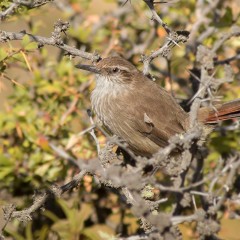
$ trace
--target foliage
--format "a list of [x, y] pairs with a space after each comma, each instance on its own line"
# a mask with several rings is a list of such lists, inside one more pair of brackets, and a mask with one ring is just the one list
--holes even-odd
[[[70, 148], [66, 149], [74, 135], [92, 125], [86, 111], [90, 106], [90, 93], [94, 86], [93, 77], [77, 69], [73, 66], [81, 60], [65, 54], [63, 50], [53, 47], [49, 48], [33, 41], [27, 34], [20, 42], [1, 43], [0, 54], [0, 91], [10, 91], [3, 88], [11, 81], [12, 92], [7, 99], [0, 113], [0, 180], [1, 204], [4, 205], [9, 202], [17, 202], [21, 209], [31, 205], [31, 196], [36, 189], [41, 190], [46, 189], [53, 183], [64, 184], [79, 171], [55, 149], [64, 149], [72, 158], [90, 161], [97, 156], [96, 147], [91, 135], [87, 134], [80, 137]], [[19, 32], [27, 26], [27, 32], [42, 36], [52, 31], [54, 23], [60, 18], [71, 22], [66, 37], [63, 33], [64, 43], [92, 53], [96, 51], [104, 57], [116, 50], [141, 68], [140, 58], [142, 54], [148, 55], [163, 44], [167, 33], [156, 22], [148, 21], [151, 14], [144, 1], [128, 1], [125, 7], [121, 6], [121, 1], [101, 1], [103, 5], [95, 1], [62, 1], [64, 5], [57, 3], [33, 9], [22, 5], [1, 24], [8, 30], [17, 22]], [[106, 187], [99, 188], [92, 178], [85, 178], [77, 193], [73, 191], [66, 194], [65, 198], [52, 201], [57, 210], [52, 208], [34, 213], [33, 220], [25, 225], [17, 221], [8, 224], [5, 233], [13, 239], [112, 239], [119, 234], [128, 236], [140, 233], [140, 223], [118, 194]], [[190, 99], [194, 93], [194, 84], [189, 73], [188, 69], [196, 67], [197, 41], [205, 46], [212, 48], [220, 36], [228, 32], [233, 24], [240, 25], [238, 6], [235, 1], [219, 1], [215, 10], [204, 16], [206, 23], [201, 25], [190, 43], [173, 49], [170, 59], [157, 58], [152, 65], [152, 74], [156, 75], [156, 81], [168, 90], [173, 90], [178, 98]], [[217, 168], [217, 164], [220, 158], [227, 159], [240, 150], [239, 129], [232, 131], [224, 131], [232, 122], [221, 125], [220, 131], [213, 132], [207, 143], [208, 153], [204, 171], [210, 172]], [[197, 21], [201, 21], [200, 12], [202, 6], [193, 1], [180, 1], [166, 4], [155, 4], [155, 8], [161, 13], [165, 22], [174, 30], [191, 29]], [[236, 54], [240, 46], [239, 39], [231, 38], [218, 49], [217, 60], [224, 60]], [[213, 95], [223, 95], [226, 100], [240, 97], [239, 82], [224, 83], [218, 92], [213, 90]], [[229, 210], [226, 203], [219, 211], [223, 227], [228, 215], [239, 211], [239, 204], [233, 201]], [[180, 227], [186, 239], [196, 239], [196, 226], [191, 225]], [[240, 78], [237, 58], [230, 62], [236, 80]], [[223, 66], [219, 65], [213, 75], [220, 79], [225, 74]], [[11, 5], [12, 1], [5, 0], [0, 2], [0, 12], [4, 11]], [[160, 206], [163, 212], [169, 212], [173, 199], [167, 194], [171, 201]], [[236, 196], [239, 192], [238, 178], [230, 191]], [[160, 192], [150, 187], [149, 198], [155, 198]], [[106, 140], [102, 133], [96, 132], [102, 146]], [[169, 183], [162, 173], [157, 173], [160, 181]], [[106, 6], [105, 14], [93, 13], [97, 8], [99, 12]], [[211, 27], [215, 29], [209, 35], [203, 36]], [[184, 214], [192, 211], [186, 208]], [[223, 236], [227, 237], [225, 232], [219, 232]], [[171, 70], [170, 75], [166, 69]], [[199, 204], [200, 200], [196, 197]]]

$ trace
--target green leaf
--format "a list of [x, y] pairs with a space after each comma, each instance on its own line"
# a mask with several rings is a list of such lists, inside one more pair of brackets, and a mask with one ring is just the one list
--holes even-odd
[[108, 227], [105, 225], [97, 224], [92, 227], [86, 228], [82, 231], [82, 233], [83, 235], [91, 239], [92, 240], [113, 240], [117, 238], [113, 236], [114, 232]]
[[69, 34], [74, 37], [75, 37], [80, 40], [80, 41], [84, 43], [88, 43], [88, 39], [90, 35], [91, 31], [91, 28], [89, 27], [79, 27], [79, 29], [75, 30], [77, 29], [74, 29], [70, 28], [69, 30]]
[[13, 168], [11, 167], [6, 167], [2, 168], [1, 166], [0, 173], [0, 179], [3, 180], [9, 175], [13, 174]]
[[60, 93], [62, 90], [62, 83], [58, 82], [60, 81], [56, 81], [52, 83], [51, 84], [47, 82], [44, 82], [41, 87], [38, 88], [37, 92], [42, 95], [47, 94]]
[[8, 229], [8, 226], [5, 230], [7, 234], [8, 233], [11, 237], [12, 235], [13, 239], [18, 240], [26, 240], [24, 236], [23, 238], [20, 234], [13, 230], [9, 227]]
[[233, 23], [233, 16], [232, 9], [229, 7], [227, 7], [225, 11], [225, 12], [224, 16], [220, 19], [220, 21], [218, 25], [217, 23], [218, 27], [222, 28], [225, 27], [230, 27]]
[[84, 226], [84, 222], [89, 218], [92, 213], [93, 210], [90, 204], [82, 204], [81, 207], [81, 209], [79, 213], [78, 214], [79, 218], [80, 222], [79, 220], [79, 224], [81, 227], [82, 230]]
[[12, 163], [11, 158], [7, 158], [6, 156], [2, 155], [0, 155], [0, 164], [1, 168], [3, 166], [13, 166], [13, 161]]
[[[76, 209], [70, 209], [67, 205], [63, 200], [59, 199], [58, 202], [62, 208], [68, 219], [71, 224], [71, 227], [75, 232], [78, 231], [80, 232], [84, 227], [84, 222], [89, 218], [92, 213], [93, 210], [90, 204], [82, 204], [81, 206], [81, 210], [79, 211]], [[77, 223], [75, 220], [75, 219], [79, 219]]]
[[0, 48], [0, 62], [4, 60], [6, 57], [7, 59], [8, 54], [3, 48]]
[[2, 0], [0, 3], [0, 7], [4, 7], [5, 8], [9, 7], [11, 3], [9, 2], [11, 1], [6, 0]]
[[38, 43], [36, 42], [32, 42], [28, 44], [24, 49], [28, 51], [37, 49], [38, 47]]
[[57, 222], [52, 226], [52, 230], [56, 232], [60, 237], [60, 239], [75, 239], [73, 234], [70, 230], [70, 228], [69, 223], [67, 219], [63, 220], [61, 220]]
[[53, 167], [55, 168], [50, 168], [48, 172], [48, 178], [50, 179], [54, 179], [52, 180], [56, 179], [57, 179], [57, 178], [60, 174], [59, 173], [61, 172], [62, 168], [60, 167]]
[[46, 210], [43, 212], [43, 216], [44, 215], [50, 219], [54, 222], [60, 221], [59, 220], [59, 219], [53, 212]]
[[50, 164], [45, 164], [41, 166], [40, 166], [35, 170], [35, 174], [41, 176], [42, 177], [46, 174], [47, 174], [48, 171], [50, 166], [48, 165]]
[[26, 240], [33, 240], [34, 239], [32, 231], [32, 222], [31, 221], [27, 224], [25, 232], [26, 234]]
[[33, 42], [27, 34], [23, 37], [23, 38], [21, 42], [23, 46], [24, 49], [28, 51], [33, 50], [38, 48], [38, 44], [37, 42]]
[[24, 36], [21, 42], [24, 48], [30, 43], [30, 39], [28, 35], [27, 34], [25, 35]]
[[49, 227], [46, 225], [44, 225], [41, 229], [37, 230], [36, 231], [36, 235], [35, 239], [41, 240], [45, 240], [48, 239], [47, 235], [48, 237]]

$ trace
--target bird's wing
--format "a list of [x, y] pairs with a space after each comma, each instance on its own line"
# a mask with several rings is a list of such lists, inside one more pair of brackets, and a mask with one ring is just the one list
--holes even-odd
[[[188, 114], [182, 109], [171, 95], [166, 91], [153, 82], [149, 81], [141, 88], [136, 87], [133, 93], [127, 96], [130, 105], [125, 108], [129, 115], [128, 118], [133, 128], [138, 131], [159, 146], [162, 147], [166, 146], [170, 137], [174, 135], [185, 131], [186, 127], [186, 121]], [[132, 98], [135, 100], [131, 102]]]

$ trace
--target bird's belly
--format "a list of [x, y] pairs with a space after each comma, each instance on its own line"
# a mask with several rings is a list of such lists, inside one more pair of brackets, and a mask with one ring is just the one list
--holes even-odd
[[[113, 135], [117, 135], [121, 139], [128, 144], [129, 149], [131, 150], [137, 155], [149, 157], [151, 156], [158, 151], [160, 147], [148, 138], [138, 131], [133, 128], [127, 116], [122, 116], [120, 110], [116, 116], [111, 110], [112, 109], [106, 109], [102, 108], [101, 114], [97, 114], [98, 118], [101, 120], [104, 125]], [[99, 110], [96, 109], [95, 111], [99, 113]]]
[[146, 157], [150, 157], [160, 149], [160, 147], [148, 138], [146, 137], [141, 136], [137, 136], [131, 141], [125, 141], [129, 144], [129, 148], [137, 155]]

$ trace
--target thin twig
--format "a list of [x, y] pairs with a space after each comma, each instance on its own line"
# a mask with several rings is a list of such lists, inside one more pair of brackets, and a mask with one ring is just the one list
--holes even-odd
[[31, 41], [39, 43], [41, 46], [48, 45], [54, 46], [61, 49], [65, 51], [69, 54], [73, 56], [78, 56], [88, 60], [95, 61], [99, 60], [100, 56], [98, 54], [94, 53], [90, 53], [77, 49], [74, 47], [72, 47], [63, 43], [62, 44], [58, 44], [54, 38], [52, 37], [49, 38], [40, 36], [36, 36], [29, 33], [23, 32], [19, 32], [19, 33], [3, 31], [0, 30], [0, 42], [5, 42], [15, 40], [22, 40], [25, 35], [28, 35]]

